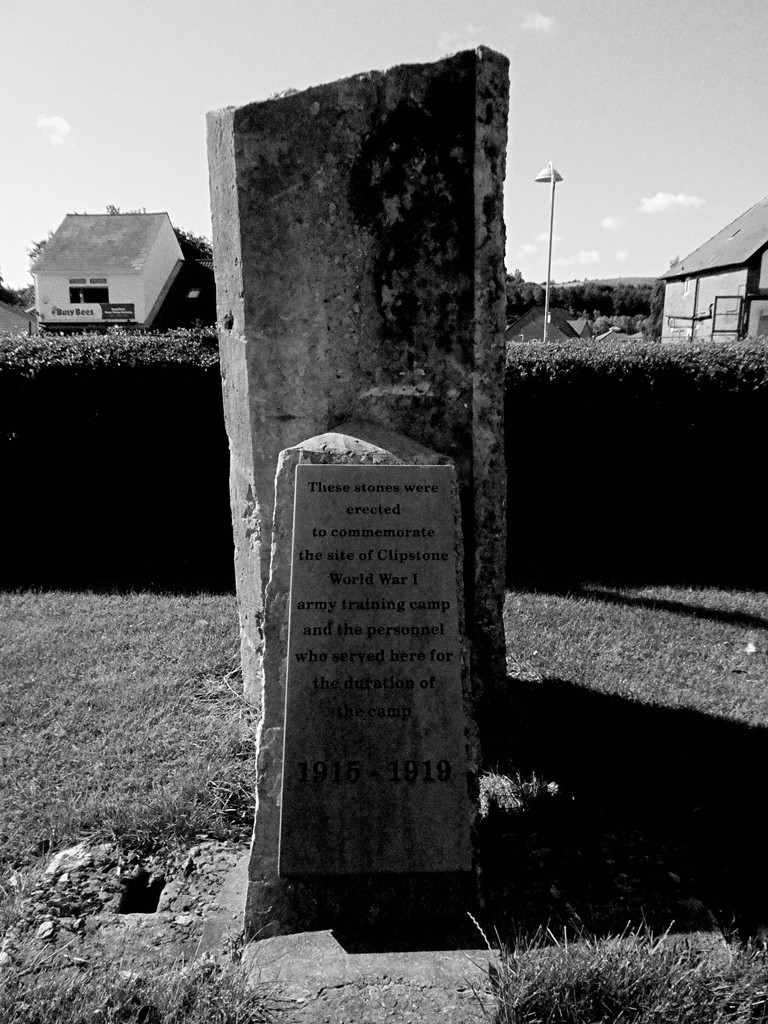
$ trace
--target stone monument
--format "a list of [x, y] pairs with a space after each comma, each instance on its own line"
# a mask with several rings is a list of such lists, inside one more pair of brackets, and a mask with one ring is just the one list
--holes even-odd
[[470, 904], [472, 889], [472, 823], [483, 709], [493, 686], [504, 677], [502, 612], [505, 526], [503, 399], [505, 282], [502, 201], [508, 86], [506, 58], [481, 47], [432, 64], [399, 67], [208, 115], [209, 156], [224, 406], [231, 456], [231, 496], [245, 689], [262, 714], [258, 742], [257, 810], [246, 913], [248, 933], [261, 936], [303, 928], [399, 924]]

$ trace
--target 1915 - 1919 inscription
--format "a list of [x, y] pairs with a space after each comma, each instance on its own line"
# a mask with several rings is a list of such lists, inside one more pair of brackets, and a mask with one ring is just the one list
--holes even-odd
[[469, 823], [458, 623], [452, 468], [443, 466], [297, 465], [296, 476], [279, 865], [280, 875], [458, 871], [470, 869]]

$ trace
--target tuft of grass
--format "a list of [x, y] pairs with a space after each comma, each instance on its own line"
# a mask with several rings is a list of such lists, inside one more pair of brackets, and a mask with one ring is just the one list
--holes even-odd
[[506, 813], [525, 810], [538, 800], [558, 795], [559, 787], [556, 782], [546, 782], [534, 773], [525, 779], [519, 772], [513, 772], [509, 775], [489, 771], [482, 774], [479, 781], [479, 813], [481, 818], [487, 817], [493, 806]]
[[636, 1024], [738, 1024], [768, 1020], [768, 955], [754, 946], [697, 946], [695, 942], [666, 934], [656, 938], [645, 926], [615, 938], [592, 939], [581, 937], [575, 942], [540, 931], [529, 940], [501, 948], [499, 967], [490, 973], [499, 1000], [494, 1024], [585, 1024], [626, 1021]]
[[0, 867], [20, 868], [40, 855], [85, 838], [117, 841], [124, 847], [157, 850], [200, 837], [246, 839], [252, 826], [255, 725], [250, 707], [242, 700], [238, 668], [238, 630], [234, 596], [17, 592], [0, 594], [1, 635], [0, 648]]
[[265, 986], [249, 986], [242, 971], [234, 964], [221, 965], [204, 958], [187, 965], [143, 965], [141, 971], [122, 969], [120, 964], [84, 964], [73, 956], [68, 966], [48, 970], [44, 963], [26, 963], [24, 968], [4, 968], [0, 988], [0, 1019], [5, 1024], [116, 1024], [256, 1024], [274, 1020], [278, 1004], [273, 992]]

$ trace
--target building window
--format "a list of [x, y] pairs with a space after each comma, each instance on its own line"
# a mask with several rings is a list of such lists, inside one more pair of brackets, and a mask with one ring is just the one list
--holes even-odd
[[742, 299], [738, 296], [717, 296], [715, 300], [713, 317], [712, 334], [730, 334], [737, 336], [740, 324]]
[[77, 279], [69, 279], [69, 298], [70, 304], [109, 303], [109, 292], [106, 278], [79, 278]]
[[691, 278], [689, 277], [684, 280], [684, 288], [683, 295], [686, 296], [690, 293]]

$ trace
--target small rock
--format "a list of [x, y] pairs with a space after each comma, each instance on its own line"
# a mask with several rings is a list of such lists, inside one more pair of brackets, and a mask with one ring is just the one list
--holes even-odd
[[44, 921], [38, 928], [36, 934], [36, 938], [41, 941], [48, 941], [52, 939], [55, 933], [56, 927], [55, 923], [52, 921]]
[[190, 915], [177, 915], [174, 920], [175, 924], [181, 927], [189, 927], [193, 922], [193, 917]]
[[85, 866], [92, 861], [92, 853], [85, 841], [61, 851], [52, 858], [45, 870], [46, 876], [53, 876], [61, 873], [65, 873]]

